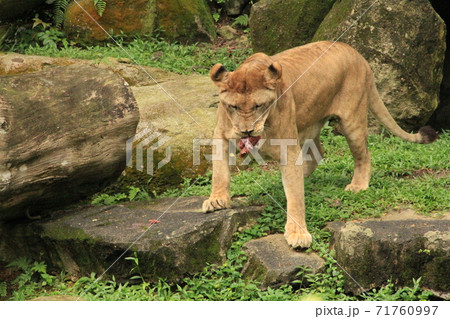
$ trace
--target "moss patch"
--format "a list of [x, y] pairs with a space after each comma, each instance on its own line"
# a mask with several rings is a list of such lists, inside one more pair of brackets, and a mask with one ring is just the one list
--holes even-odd
[[157, 23], [165, 38], [171, 41], [178, 40], [184, 43], [191, 43], [199, 41], [213, 41], [216, 36], [213, 19], [205, 0], [157, 0]]
[[336, 30], [340, 25], [349, 15], [352, 9], [354, 2], [353, 0], [339, 0], [334, 3], [332, 8], [326, 16], [326, 17], [320, 25], [312, 38], [312, 42], [320, 41], [325, 40], [331, 41], [336, 39], [330, 38], [329, 30]]
[[317, 28], [333, 4], [334, 0], [272, 0], [262, 0], [253, 6], [250, 18], [251, 33], [250, 33], [253, 49], [271, 55], [293, 47], [305, 44], [310, 42]]
[[93, 238], [87, 234], [80, 228], [75, 228], [61, 223], [55, 222], [53, 223], [49, 223], [44, 226], [43, 234], [42, 232], [41, 237], [47, 237], [53, 240], [77, 240], [81, 241], [88, 240], [92, 242]]

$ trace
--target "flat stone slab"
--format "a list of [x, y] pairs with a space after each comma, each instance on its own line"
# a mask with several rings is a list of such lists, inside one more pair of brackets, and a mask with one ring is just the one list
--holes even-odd
[[[332, 222], [327, 226], [333, 233], [333, 245], [336, 252], [336, 259], [349, 274], [366, 290], [385, 285], [389, 279], [399, 285], [413, 285], [412, 280], [421, 277], [421, 286], [431, 290], [441, 297], [448, 298], [450, 294], [450, 277], [448, 273], [448, 266], [450, 262], [450, 220], [445, 216], [439, 219], [430, 218], [407, 212], [401, 212], [397, 214], [390, 214], [380, 220], [370, 220], [354, 222]], [[356, 294], [361, 293], [361, 289], [353, 280], [346, 278], [346, 289]]]
[[313, 273], [317, 273], [321, 271], [325, 263], [323, 259], [316, 254], [296, 251], [289, 246], [282, 234], [275, 234], [247, 242], [244, 246], [244, 250], [248, 258], [247, 262], [243, 270], [244, 277], [260, 282], [262, 287], [277, 287], [285, 284], [289, 284], [298, 279], [296, 276], [300, 269], [308, 269]]
[[[92, 272], [100, 274], [115, 262], [114, 266], [108, 271], [108, 275], [114, 275], [118, 278], [126, 278], [134, 265], [123, 258], [127, 256], [133, 256], [133, 251], [138, 253], [140, 270], [146, 278], [155, 280], [159, 277], [175, 281], [187, 273], [195, 273], [201, 271], [207, 264], [224, 262], [227, 251], [231, 245], [233, 234], [241, 227], [246, 227], [255, 224], [263, 207], [239, 207], [208, 214], [201, 213], [202, 196], [191, 198], [168, 198], [156, 200], [146, 203], [132, 203], [128, 205], [118, 205], [105, 207], [91, 206], [58, 213], [44, 220], [25, 223], [0, 223], [0, 260], [10, 262], [23, 256], [36, 260], [44, 260], [51, 268], [62, 269], [74, 274], [88, 274]], [[129, 247], [130, 249], [125, 255], [120, 257]]]

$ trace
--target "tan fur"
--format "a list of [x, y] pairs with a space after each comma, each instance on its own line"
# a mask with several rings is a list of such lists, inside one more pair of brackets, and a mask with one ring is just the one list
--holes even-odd
[[[230, 197], [229, 193], [230, 175], [227, 156], [229, 139], [239, 139], [246, 135], [245, 131], [253, 131], [251, 135], [269, 139], [297, 139], [300, 144], [288, 147], [287, 164], [280, 166], [287, 203], [287, 222], [285, 228], [285, 238], [292, 247], [309, 247], [312, 239], [306, 228], [304, 200], [303, 177], [312, 173], [318, 163], [306, 162], [302, 165], [294, 165], [301, 151], [301, 146], [306, 139], [313, 139], [322, 154], [319, 136], [322, 127], [329, 117], [338, 117], [355, 161], [353, 180], [345, 189], [356, 192], [368, 188], [370, 176], [370, 155], [367, 145], [367, 112], [369, 107], [376, 117], [381, 122], [394, 134], [408, 141], [422, 143], [431, 142], [433, 138], [425, 136], [425, 130], [416, 134], [409, 134], [402, 130], [394, 121], [379, 97], [369, 65], [359, 53], [349, 46], [342, 43], [318, 42], [288, 50], [271, 57], [261, 53], [257, 53], [248, 59], [234, 72], [227, 72], [221, 64], [214, 65], [210, 74], [213, 81], [219, 88], [220, 103], [217, 114], [217, 125], [214, 132], [214, 138], [223, 140], [223, 159], [213, 162], [212, 192], [210, 198], [203, 203], [203, 210], [207, 212], [230, 207]], [[265, 143], [261, 149], [275, 160], [280, 160], [280, 147]], [[319, 60], [318, 57], [330, 48]]]

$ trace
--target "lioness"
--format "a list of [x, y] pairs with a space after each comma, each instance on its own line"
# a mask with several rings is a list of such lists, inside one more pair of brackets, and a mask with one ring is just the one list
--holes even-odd
[[211, 80], [218, 86], [220, 102], [217, 113], [217, 125], [214, 132], [214, 139], [223, 139], [222, 150], [216, 150], [222, 159], [213, 162], [212, 192], [208, 200], [203, 203], [203, 211], [209, 212], [230, 207], [230, 173], [228, 163], [229, 139], [241, 139], [240, 147], [251, 148], [260, 137], [268, 141], [262, 145], [261, 151], [268, 154], [275, 160], [280, 161], [280, 143], [270, 143], [271, 140], [288, 139], [297, 141], [295, 145], [289, 144], [283, 165], [280, 165], [282, 180], [287, 201], [287, 220], [284, 236], [291, 247], [309, 247], [312, 240], [305, 223], [304, 185], [303, 176], [310, 175], [318, 164], [315, 162], [308, 162], [298, 165], [298, 158], [301, 154], [301, 147], [306, 139], [312, 139], [322, 154], [319, 137], [321, 129], [329, 117], [337, 117], [354, 158], [354, 173], [351, 183], [344, 189], [357, 192], [368, 188], [370, 176], [370, 155], [367, 145], [367, 113], [368, 107], [377, 119], [396, 136], [408, 141], [418, 143], [430, 143], [438, 137], [432, 128], [424, 127], [416, 134], [410, 134], [401, 129], [392, 118], [378, 94], [369, 64], [355, 49], [343, 43], [323, 42], [313, 43], [287, 50], [271, 57], [261, 53], [254, 54], [233, 72], [227, 72], [223, 65], [217, 63], [210, 71]]

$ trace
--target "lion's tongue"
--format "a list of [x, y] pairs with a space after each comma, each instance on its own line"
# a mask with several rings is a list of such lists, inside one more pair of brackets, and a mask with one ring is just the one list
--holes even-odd
[[249, 136], [251, 137], [246, 137], [241, 139], [239, 143], [239, 147], [241, 150], [239, 154], [242, 157], [247, 154], [251, 151], [261, 138], [261, 136]]

